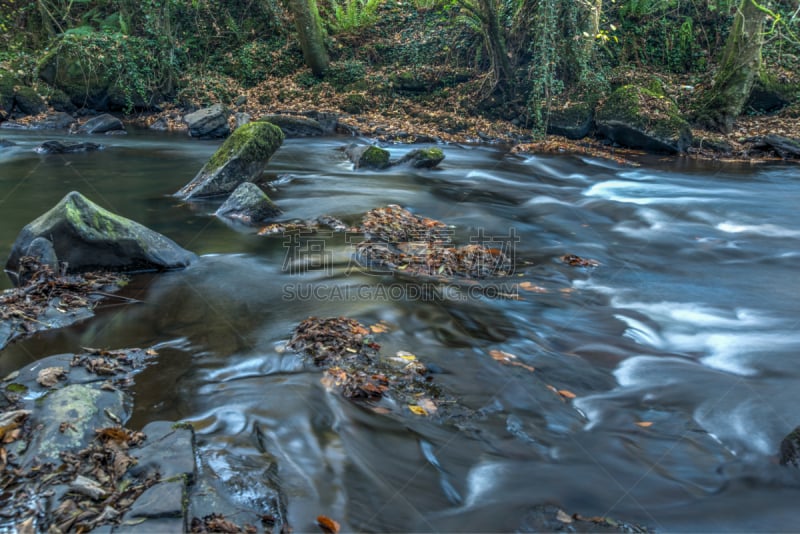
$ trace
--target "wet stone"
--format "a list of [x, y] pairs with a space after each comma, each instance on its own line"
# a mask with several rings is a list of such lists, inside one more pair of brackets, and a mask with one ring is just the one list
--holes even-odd
[[183, 426], [167, 421], [157, 421], [147, 424], [142, 431], [148, 436], [147, 443], [133, 454], [138, 460], [138, 464], [129, 471], [134, 476], [151, 476], [158, 473], [163, 481], [178, 477], [184, 477], [189, 482], [193, 481], [196, 475], [194, 430], [189, 426]]
[[183, 515], [183, 505], [185, 486], [183, 479], [161, 482], [147, 489], [136, 501], [129, 511], [125, 516], [125, 520], [137, 518], [161, 518], [172, 517], [181, 518]]

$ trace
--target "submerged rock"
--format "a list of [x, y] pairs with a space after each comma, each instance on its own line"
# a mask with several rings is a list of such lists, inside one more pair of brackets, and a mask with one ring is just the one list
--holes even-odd
[[103, 150], [105, 147], [99, 144], [89, 142], [75, 143], [64, 143], [60, 141], [45, 141], [34, 149], [34, 151], [40, 154], [50, 155], [51, 154], [65, 154], [96, 151]]
[[61, 275], [47, 263], [57, 261], [53, 250], [48, 248], [48, 241], [43, 238], [36, 238], [28, 248], [27, 256], [22, 258], [19, 272], [9, 273], [19, 287], [5, 291], [0, 296], [0, 350], [15, 339], [40, 331], [61, 328], [93, 316], [93, 310], [98, 301], [116, 291], [126, 278], [110, 273], [86, 273], [82, 275]]
[[57, 256], [70, 273], [94, 270], [129, 271], [156, 271], [186, 267], [195, 259], [195, 255], [185, 250], [169, 239], [133, 221], [107, 211], [77, 192], [70, 192], [55, 207], [24, 227], [16, 239], [6, 266], [8, 271], [17, 271], [22, 257], [26, 252], [32, 241], [39, 237], [45, 237], [51, 240]]
[[230, 128], [228, 123], [228, 119], [230, 112], [226, 107], [221, 104], [217, 104], [188, 114], [183, 119], [188, 127], [189, 136], [203, 138], [218, 138], [227, 137], [230, 133]]
[[596, 122], [598, 133], [614, 142], [627, 147], [644, 149], [648, 151], [672, 153], [685, 152], [692, 142], [692, 136], [689, 124], [680, 115], [677, 105], [667, 97], [644, 88], [633, 85], [626, 85], [616, 90], [597, 110]]
[[282, 144], [284, 135], [278, 127], [269, 123], [260, 121], [246, 124], [237, 129], [221, 146], [190, 183], [177, 192], [176, 196], [183, 199], [189, 199], [218, 196], [232, 192], [242, 183], [258, 179], [272, 156]]
[[126, 130], [121, 120], [109, 114], [102, 114], [89, 120], [78, 128], [78, 133], [99, 134], [106, 134], [112, 132], [121, 132]]
[[372, 145], [361, 145], [351, 144], [344, 149], [347, 156], [354, 165], [354, 169], [362, 168], [366, 168], [378, 170], [384, 169], [390, 166], [390, 155], [388, 151], [379, 147]]
[[247, 224], [257, 224], [283, 213], [260, 188], [251, 182], [246, 182], [239, 185], [230, 196], [216, 212], [215, 215]]
[[800, 427], [797, 427], [785, 437], [783, 439], [780, 444], [779, 455], [779, 461], [780, 465], [790, 465], [800, 469]]

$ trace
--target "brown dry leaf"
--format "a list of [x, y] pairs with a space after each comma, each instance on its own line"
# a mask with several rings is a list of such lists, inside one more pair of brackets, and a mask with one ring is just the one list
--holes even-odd
[[378, 324], [370, 325], [370, 327], [369, 327], [372, 333], [378, 334], [387, 332], [389, 330], [387, 325], [385, 325], [381, 323], [376, 323]]
[[572, 517], [565, 512], [563, 510], [559, 509], [555, 518], [563, 523], [571, 523], [574, 521]]
[[51, 387], [58, 383], [61, 379], [65, 378], [68, 371], [61, 367], [50, 367], [41, 370], [37, 376], [37, 382], [44, 387]]
[[417, 405], [422, 408], [426, 411], [429, 416], [437, 412], [438, 408], [432, 399], [425, 397], [423, 397], [417, 400]]
[[535, 285], [528, 281], [524, 281], [519, 284], [519, 287], [524, 290], [536, 293], [547, 293], [548, 291], [547, 289], [540, 286]]
[[640, 421], [635, 423], [638, 426], [643, 428], [647, 428], [653, 425], [653, 422], [647, 421]]
[[560, 389], [562, 390], [557, 390], [557, 393], [563, 397], [567, 399], [572, 399], [576, 398], [577, 395], [570, 391], [565, 389]]
[[340, 530], [340, 526], [338, 522], [328, 517], [323, 515], [319, 515], [316, 519], [317, 524], [320, 528], [325, 534], [338, 534]]
[[531, 372], [535, 371], [534, 367], [518, 361], [518, 357], [515, 355], [504, 351], [496, 350], [491, 350], [490, 353], [493, 359], [505, 365], [510, 365], [514, 366], [521, 367]]

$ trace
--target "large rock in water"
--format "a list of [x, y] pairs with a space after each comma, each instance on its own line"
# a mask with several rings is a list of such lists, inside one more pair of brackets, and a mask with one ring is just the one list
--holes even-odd
[[648, 151], [669, 153], [684, 152], [691, 144], [692, 136], [689, 124], [681, 117], [676, 104], [668, 98], [650, 90], [633, 85], [626, 85], [616, 90], [597, 110], [596, 123], [598, 133], [621, 145], [633, 148], [640, 148]]
[[267, 219], [272, 218], [283, 213], [258, 186], [251, 182], [246, 182], [239, 185], [230, 196], [216, 212], [217, 216], [237, 221], [246, 224], [257, 224]]
[[204, 138], [220, 138], [227, 137], [230, 133], [228, 122], [230, 111], [221, 104], [216, 104], [207, 108], [204, 108], [186, 115], [183, 120], [187, 124], [189, 135], [193, 137]]
[[38, 237], [44, 237], [51, 241], [58, 259], [62, 264], [67, 262], [67, 272], [83, 272], [93, 270], [128, 271], [146, 271], [176, 269], [188, 266], [197, 256], [185, 250], [169, 239], [135, 222], [105, 210], [77, 192], [70, 192], [52, 209], [24, 227], [16, 239], [6, 266], [8, 271], [18, 271], [20, 257], [26, 254], [31, 243]]
[[269, 160], [282, 143], [284, 136], [280, 128], [270, 123], [258, 121], [246, 124], [240, 127], [227, 139], [195, 177], [195, 178], [176, 193], [177, 198], [188, 199], [218, 196], [230, 193], [242, 183], [255, 180], [260, 176]]

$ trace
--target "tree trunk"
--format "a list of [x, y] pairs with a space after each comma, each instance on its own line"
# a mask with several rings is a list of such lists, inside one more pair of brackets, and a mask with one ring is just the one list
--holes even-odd
[[322, 77], [329, 67], [329, 57], [324, 42], [324, 33], [321, 23], [316, 0], [287, 0], [289, 10], [293, 15], [305, 62], [315, 76]]
[[764, 37], [763, 29], [766, 15], [755, 0], [741, 0], [734, 21], [713, 85], [701, 99], [695, 113], [695, 119], [699, 124], [728, 133], [732, 130], [734, 119], [740, 115], [749, 96], [761, 66], [761, 54]]
[[498, 17], [498, 13], [494, 0], [480, 0], [479, 3], [481, 10], [485, 16], [483, 20], [484, 31], [488, 50], [490, 54], [495, 77], [496, 88], [500, 90], [501, 93], [506, 94], [509, 90], [513, 90], [513, 71], [505, 41]]

